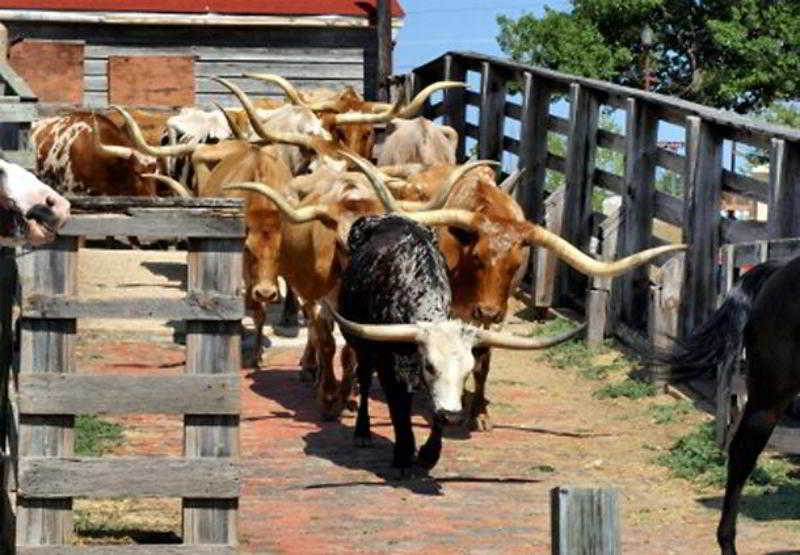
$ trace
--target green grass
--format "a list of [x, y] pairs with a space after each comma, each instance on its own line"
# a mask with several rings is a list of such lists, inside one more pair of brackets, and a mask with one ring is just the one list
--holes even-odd
[[[658, 456], [655, 461], [670, 469], [675, 476], [685, 479], [701, 487], [724, 487], [726, 476], [726, 461], [724, 453], [716, 446], [714, 421], [701, 424], [692, 431], [678, 439], [668, 452]], [[797, 467], [792, 460], [785, 458], [772, 458], [766, 459], [762, 458], [762, 462], [758, 464], [748, 480], [745, 493], [752, 495], [761, 495], [775, 492], [782, 488], [800, 489], [800, 479], [797, 475]]]
[[663, 425], [683, 420], [683, 418], [691, 412], [692, 406], [689, 401], [684, 400], [677, 403], [663, 404], [658, 404], [650, 406], [648, 411], [655, 424]]
[[75, 421], [75, 454], [81, 456], [100, 456], [109, 452], [123, 442], [123, 428], [118, 424], [103, 420], [94, 415], [77, 415]]
[[658, 388], [655, 384], [649, 383], [628, 377], [624, 381], [605, 385], [593, 393], [596, 398], [618, 398], [623, 397], [634, 400], [656, 395], [658, 392]]

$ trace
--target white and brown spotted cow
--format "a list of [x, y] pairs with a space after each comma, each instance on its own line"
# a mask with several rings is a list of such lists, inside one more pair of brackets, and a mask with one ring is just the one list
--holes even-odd
[[47, 118], [34, 122], [32, 130], [32, 141], [36, 150], [36, 174], [44, 181], [62, 193], [85, 195], [151, 196], [156, 194], [157, 181], [142, 175], [157, 172], [157, 162], [155, 158], [137, 152], [128, 136], [108, 118], [102, 115], [85, 112], [77, 112], [66, 115]]

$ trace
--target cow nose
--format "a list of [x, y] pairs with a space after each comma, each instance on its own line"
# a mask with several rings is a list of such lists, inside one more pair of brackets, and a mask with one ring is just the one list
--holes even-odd
[[463, 411], [454, 411], [441, 409], [436, 411], [435, 416], [440, 422], [447, 424], [453, 424], [453, 425], [461, 423], [464, 415]]
[[252, 291], [252, 297], [256, 302], [265, 303], [278, 303], [280, 300], [280, 296], [276, 287], [269, 285], [264, 286], [260, 285], [254, 287]]
[[479, 304], [474, 307], [472, 315], [475, 320], [488, 324], [491, 323], [500, 323], [503, 318], [502, 312], [497, 308]]

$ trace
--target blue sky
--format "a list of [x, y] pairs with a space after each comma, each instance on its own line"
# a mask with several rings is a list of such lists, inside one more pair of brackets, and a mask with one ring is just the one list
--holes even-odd
[[539, 16], [543, 13], [545, 5], [557, 10], [568, 11], [572, 5], [566, 0], [557, 0], [525, 2], [520, 0], [483, 1], [477, 0], [400, 0], [407, 14], [404, 27], [399, 32], [394, 53], [394, 73], [404, 73], [450, 50], [471, 50], [494, 55], [502, 55], [496, 40], [497, 32], [496, 15], [501, 14], [517, 18], [524, 13], [532, 13]]

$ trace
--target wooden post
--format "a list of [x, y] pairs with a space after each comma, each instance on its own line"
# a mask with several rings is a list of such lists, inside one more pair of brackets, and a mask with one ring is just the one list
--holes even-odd
[[[570, 115], [565, 177], [565, 193], [562, 237], [576, 247], [587, 253], [589, 247], [592, 183], [592, 178], [595, 167], [595, 158], [599, 109], [599, 102], [591, 92], [583, 88], [574, 82], [570, 87]], [[559, 296], [570, 295], [581, 296], [585, 294], [587, 281], [586, 277], [573, 270], [564, 263], [560, 263], [558, 272]]]
[[722, 159], [722, 138], [709, 123], [696, 116], [686, 116], [686, 168], [684, 174], [684, 215], [683, 234], [684, 242], [689, 245], [686, 257], [682, 309], [682, 322], [681, 337], [700, 325], [715, 307], [717, 290], [716, 277], [720, 241], [719, 234], [719, 213], [721, 197]]
[[[618, 303], [612, 302], [620, 296], [615, 289], [616, 284], [613, 278], [593, 278], [588, 297], [587, 317], [588, 325], [586, 342], [588, 346], [600, 345], [606, 335], [613, 333], [613, 329], [616, 322], [616, 312]], [[623, 216], [620, 205], [607, 214], [607, 218], [600, 225], [602, 243], [601, 256], [602, 260], [611, 260], [616, 256], [619, 230]]]
[[[655, 169], [654, 156], [657, 143], [658, 118], [640, 101], [629, 97], [626, 102], [626, 148], [624, 188], [622, 198], [622, 209], [625, 214], [622, 231], [619, 238], [618, 253], [620, 257], [626, 256], [650, 247], [655, 193]], [[649, 282], [647, 267], [643, 266], [619, 277], [622, 294], [621, 319], [635, 329], [646, 330], [646, 311]]]
[[[21, 323], [20, 375], [28, 373], [74, 373], [76, 326], [76, 319], [23, 319]], [[78, 238], [62, 237], [44, 248], [34, 250], [19, 259], [19, 276], [23, 297], [33, 294], [52, 295], [76, 295]], [[69, 544], [73, 533], [72, 498], [34, 498], [25, 496], [21, 491], [18, 498], [16, 545], [60, 545]], [[73, 416], [38, 416], [19, 414], [18, 458], [33, 457], [67, 457], [74, 454]]]
[[[556, 275], [559, 260], [549, 249], [536, 249], [534, 253], [537, 259], [535, 265], [534, 305], [537, 311], [543, 313], [553, 305]], [[561, 235], [564, 201], [564, 188], [561, 187], [549, 195], [544, 203], [545, 221], [546, 228], [557, 235]]]
[[392, 74], [392, 44], [391, 15], [391, 0], [377, 0], [376, 28], [377, 36], [377, 82], [378, 100], [384, 102], [390, 102], [390, 87], [389, 80]]
[[[674, 338], [678, 337], [679, 325], [679, 310], [681, 302], [685, 259], [685, 253], [678, 253], [661, 266], [656, 273], [655, 283], [650, 286], [650, 298], [648, 320], [648, 333], [652, 345], [660, 349], [667, 349], [672, 346]], [[663, 380], [659, 379], [655, 380], [663, 384]], [[655, 377], [654, 368], [651, 372]]]
[[800, 146], [789, 143], [782, 139], [771, 139], [769, 182], [769, 210], [767, 226], [769, 238], [776, 238], [800, 236], [800, 222], [797, 217], [800, 212]]
[[621, 554], [620, 513], [617, 488], [596, 488], [556, 487], [551, 490], [551, 551], [553, 555], [617, 555]]
[[[463, 88], [444, 89], [444, 123], [454, 129], [458, 135], [458, 143], [456, 149], [456, 163], [461, 163], [466, 159], [465, 150], [465, 119], [466, 113], [465, 92]], [[466, 82], [466, 70], [462, 63], [452, 53], [445, 56], [443, 80]]]
[[478, 157], [481, 159], [502, 160], [505, 108], [507, 89], [506, 79], [498, 71], [497, 67], [488, 62], [483, 62], [481, 76], [481, 101], [479, 123]]
[[0, 23], [0, 63], [7, 63], [9, 52], [8, 29], [4, 24]]
[[[523, 72], [523, 97], [521, 118], [520, 145], [518, 153], [518, 168], [526, 170], [515, 192], [515, 198], [522, 208], [528, 221], [540, 224], [545, 224], [544, 185], [546, 177], [547, 145], [547, 124], [551, 93], [544, 80], [536, 80], [530, 72]], [[531, 250], [529, 273], [533, 276], [537, 275], [538, 248]], [[532, 285], [531, 298], [535, 298], [537, 281], [533, 278]]]
[[[242, 273], [242, 242], [234, 239], [192, 239], [189, 243], [188, 268], [188, 292], [218, 293], [236, 296]], [[239, 321], [187, 321], [187, 351], [186, 374], [238, 374], [240, 367], [240, 346]], [[236, 525], [237, 499], [203, 499], [183, 498], [183, 538], [185, 544], [219, 544], [236, 545], [237, 538]], [[184, 420], [184, 457], [236, 457], [239, 453], [238, 416], [222, 415], [185, 415]]]
[[12, 315], [17, 285], [17, 274], [14, 248], [0, 247], [0, 301], [0, 552], [12, 553], [14, 543], [16, 491], [14, 457], [16, 453], [16, 416], [13, 411], [11, 397], [14, 382], [11, 378], [13, 349], [13, 328]]

